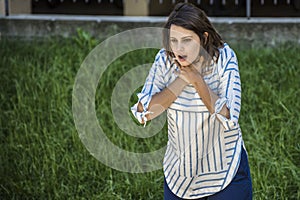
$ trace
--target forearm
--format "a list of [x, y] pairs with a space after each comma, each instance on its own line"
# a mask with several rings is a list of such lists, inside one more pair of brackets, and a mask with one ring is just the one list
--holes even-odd
[[[158, 116], [170, 106], [177, 98], [187, 84], [187, 83], [180, 78], [176, 78], [169, 86], [161, 91], [161, 92], [154, 95], [153, 96], [149, 104], [148, 108], [149, 114], [146, 115], [147, 120], [150, 120]], [[143, 111], [143, 106], [139, 103], [138, 107], [138, 111], [141, 112]]]

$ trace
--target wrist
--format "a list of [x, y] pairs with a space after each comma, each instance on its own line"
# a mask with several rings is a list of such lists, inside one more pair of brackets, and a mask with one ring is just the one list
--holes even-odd
[[200, 84], [198, 83], [202, 84], [204, 81], [202, 75], [198, 72], [194, 74], [192, 79], [191, 80], [191, 84], [193, 85]]
[[185, 86], [186, 86], [190, 83], [182, 76], [180, 75], [174, 80], [177, 81], [178, 84]]
[[177, 77], [168, 87], [169, 90], [177, 97], [178, 97], [180, 93], [181, 93], [184, 88], [185, 87], [189, 84], [181, 78], [179, 77]]

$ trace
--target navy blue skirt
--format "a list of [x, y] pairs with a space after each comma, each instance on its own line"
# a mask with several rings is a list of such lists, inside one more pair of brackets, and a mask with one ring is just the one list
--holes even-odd
[[[252, 184], [249, 166], [248, 159], [247, 155], [244, 149], [245, 148], [242, 148], [240, 165], [238, 169], [237, 173], [231, 183], [225, 188], [221, 191], [213, 195], [203, 198], [197, 199], [200, 200], [251, 200], [252, 198]], [[172, 193], [172, 192], [169, 188], [165, 179], [164, 184], [164, 200], [181, 200], [183, 199], [179, 197]]]

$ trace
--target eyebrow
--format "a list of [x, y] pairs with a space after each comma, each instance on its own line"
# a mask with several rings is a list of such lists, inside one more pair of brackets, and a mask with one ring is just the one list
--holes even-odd
[[[194, 36], [188, 35], [190, 36], [185, 36], [180, 39], [192, 38]], [[178, 39], [174, 37], [173, 37], [169, 37], [171, 38]]]

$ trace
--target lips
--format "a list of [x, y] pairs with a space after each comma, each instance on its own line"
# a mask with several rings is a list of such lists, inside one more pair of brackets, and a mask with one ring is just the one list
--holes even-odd
[[185, 55], [178, 55], [178, 59], [181, 63], [182, 62], [186, 61], [187, 56]]

